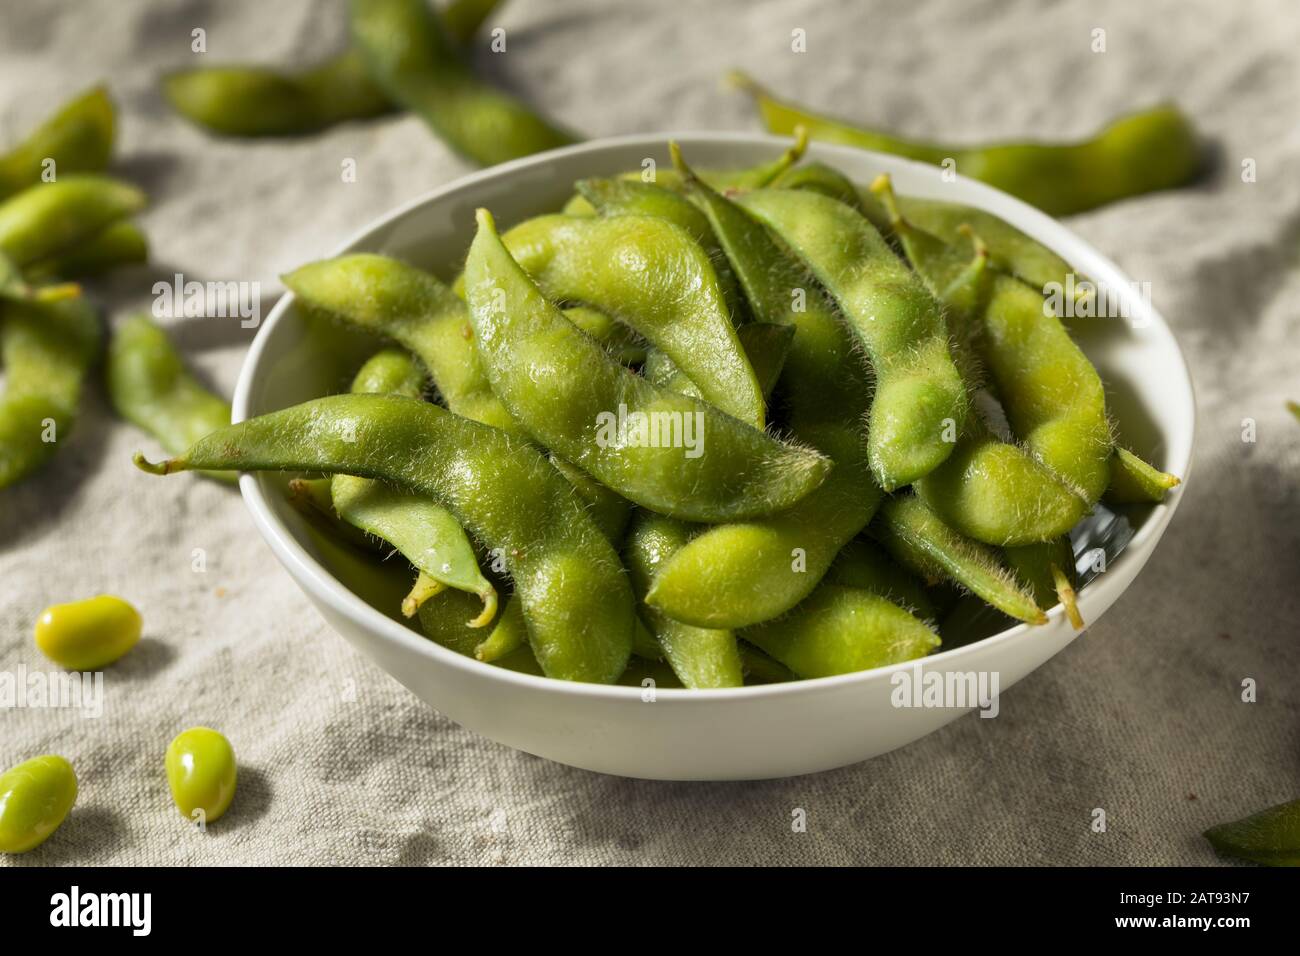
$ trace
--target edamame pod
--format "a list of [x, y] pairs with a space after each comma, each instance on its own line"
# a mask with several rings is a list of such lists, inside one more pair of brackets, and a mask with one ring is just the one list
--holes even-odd
[[348, 120], [379, 116], [394, 110], [392, 102], [372, 81], [358, 51], [348, 50], [299, 73], [287, 73], [260, 66], [218, 66], [173, 72], [162, 78], [163, 93], [173, 108], [188, 120], [219, 135], [241, 137], [283, 136], [315, 132]]
[[900, 262], [874, 227], [854, 209], [818, 193], [768, 189], [743, 194], [736, 201], [768, 226], [805, 262], [835, 301], [866, 350], [876, 375], [876, 389], [870, 413], [868, 442], [871, 470], [879, 485], [887, 491], [906, 485], [930, 472], [953, 452], [951, 436], [961, 429], [969, 410], [965, 387], [949, 352], [946, 326], [939, 305], [918, 277]]
[[479, 227], [466, 264], [466, 289], [473, 325], [493, 389], [524, 427], [541, 443], [636, 504], [686, 520], [721, 521], [760, 516], [790, 507], [823, 481], [832, 464], [817, 453], [776, 440], [693, 398], [661, 390], [615, 363], [595, 343], [578, 332], [542, 294], [504, 248], [487, 210], [478, 210]]
[[928, 626], [889, 600], [873, 592], [824, 582], [793, 614], [744, 629], [740, 635], [789, 668], [798, 676], [805, 679], [832, 676], [900, 663], [925, 656], [939, 646], [941, 640]]
[[462, 61], [432, 11], [420, 0], [350, 0], [352, 38], [377, 86], [396, 102], [416, 113], [455, 150], [481, 165], [489, 165], [569, 144], [575, 140], [570, 134], [553, 127], [513, 97], [480, 81]]
[[950, 579], [1013, 618], [1033, 624], [1045, 623], [1047, 619], [1030, 593], [1017, 582], [992, 549], [966, 538], [950, 528], [934, 515], [914, 495], [901, 495], [886, 500], [879, 510], [871, 528], [873, 534], [901, 564], [930, 581]]
[[100, 171], [108, 165], [115, 136], [115, 108], [105, 88], [97, 86], [73, 99], [29, 134], [28, 138], [0, 158], [0, 201], [44, 180], [49, 174], [57, 178], [71, 173]]
[[[401, 607], [404, 615], [412, 618], [422, 603], [442, 589], [434, 583], [476, 594], [482, 602], [481, 612], [470, 621], [470, 627], [484, 627], [496, 616], [497, 590], [482, 576], [474, 550], [459, 522], [449, 511], [427, 498], [370, 479], [338, 473], [331, 478], [331, 497], [333, 508], [344, 521], [391, 544], [420, 574]], [[350, 390], [355, 394], [388, 394], [420, 399], [426, 380], [414, 359], [400, 350], [383, 350], [370, 358], [358, 373]]]
[[[597, 213], [602, 216], [639, 215], [663, 219], [686, 230], [708, 255], [713, 266], [719, 287], [736, 323], [743, 321], [741, 313], [742, 302], [735, 278], [707, 220], [699, 208], [678, 192], [655, 184], [622, 178], [580, 180], [575, 185], [577, 198], [583, 200], [587, 207], [575, 207], [571, 215], [588, 216]], [[571, 214], [567, 205], [563, 212]]]
[[1269, 808], [1242, 819], [1210, 828], [1203, 833], [1218, 854], [1270, 866], [1300, 866], [1300, 799]]
[[[674, 619], [650, 606], [642, 606], [641, 615], [676, 675], [687, 688], [739, 687], [744, 683], [743, 667], [734, 634], [726, 629], [697, 627]], [[635, 594], [642, 599], [663, 564], [689, 541], [691, 530], [687, 523], [641, 510], [629, 534], [624, 553]]]
[[0, 776], [0, 853], [24, 853], [40, 845], [60, 826], [76, 801], [78, 790], [76, 774], [67, 760], [54, 754], [33, 758], [17, 765]]
[[56, 278], [73, 279], [97, 275], [117, 267], [145, 262], [148, 258], [148, 241], [142, 230], [130, 220], [119, 220], [82, 242], [58, 254], [35, 262], [24, 270], [27, 276], [35, 281]]
[[[349, 49], [299, 72], [283, 72], [259, 66], [218, 66], [173, 72], [163, 78], [163, 91], [173, 108], [187, 119], [220, 135], [250, 137], [291, 135], [317, 131], [345, 121], [375, 117], [395, 110], [393, 102], [372, 80], [358, 50]], [[455, 0], [443, 14], [442, 21], [449, 37], [458, 44], [465, 45], [497, 4], [497, 0]]]
[[813, 138], [901, 156], [938, 165], [954, 164], [959, 173], [988, 183], [1059, 217], [1080, 212], [1133, 196], [1183, 185], [1195, 178], [1201, 166], [1200, 148], [1190, 121], [1174, 106], [1165, 104], [1121, 117], [1087, 140], [1061, 144], [1025, 142], [962, 147], [904, 139], [881, 131], [862, 128], [818, 114], [776, 99], [744, 73], [732, 72], [731, 82], [755, 98], [768, 131], [785, 135], [802, 125]]
[[1127, 449], [1116, 446], [1110, 464], [1110, 481], [1105, 494], [1106, 500], [1112, 504], [1159, 503], [1163, 501], [1167, 492], [1180, 483], [1180, 479], [1174, 475], [1160, 471]]
[[89, 599], [46, 607], [38, 619], [34, 631], [35, 643], [44, 655], [59, 666], [72, 671], [96, 671], [118, 660], [136, 645], [142, 632], [142, 617], [130, 603], [111, 595], [99, 595]]
[[492, 390], [483, 361], [474, 343], [474, 332], [464, 303], [446, 286], [430, 274], [393, 258], [370, 254], [353, 254], [307, 264], [281, 277], [307, 315], [329, 319], [379, 335], [413, 352], [424, 364], [444, 403], [456, 414], [507, 431], [522, 434], [522, 430]]
[[739, 340], [710, 259], [688, 232], [664, 220], [644, 216], [576, 217], [549, 215], [527, 220], [500, 237], [511, 257], [551, 301], [582, 301], [628, 325], [674, 361], [699, 390], [704, 399], [734, 417], [760, 428], [765, 425], [765, 408], [761, 390]]
[[[180, 356], [164, 331], [141, 313], [126, 320], [114, 332], [108, 350], [105, 371], [107, 390], [115, 411], [122, 417], [158, 440], [165, 450], [174, 454], [181, 452], [207, 433], [230, 423], [231, 411], [229, 403], [210, 392], [186, 369]], [[238, 474], [231, 472], [204, 473], [206, 477], [231, 483], [238, 482]]]
[[6, 256], [0, 253], [0, 305], [6, 300], [20, 302], [54, 302], [79, 296], [82, 292], [78, 285], [70, 283], [46, 286], [32, 285]]
[[137, 466], [156, 475], [195, 469], [307, 471], [354, 475], [396, 483], [439, 501], [488, 549], [496, 549], [512, 578], [527, 621], [533, 650], [548, 677], [609, 683], [621, 675], [630, 652], [634, 616], [632, 595], [617, 556], [565, 480], [537, 450], [504, 433], [421, 401], [397, 396], [341, 395], [311, 401], [221, 429], [201, 440], [184, 455], [154, 465], [137, 456]]
[[86, 300], [78, 298], [49, 303], [10, 303], [4, 306], [0, 329], [0, 364], [5, 374], [4, 394], [0, 399], [0, 489], [13, 484], [42, 466], [66, 440], [76, 418], [85, 377], [99, 349], [102, 334], [98, 318]]
[[37, 184], [0, 203], [0, 252], [21, 267], [64, 253], [77, 244], [93, 237], [114, 222], [143, 209], [146, 200], [143, 193], [134, 186], [102, 176], [79, 175], [66, 177], [55, 182]]

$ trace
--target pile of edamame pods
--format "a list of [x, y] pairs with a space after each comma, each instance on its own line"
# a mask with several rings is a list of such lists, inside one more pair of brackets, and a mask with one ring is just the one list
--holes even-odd
[[1105, 494], [1112, 503], [1156, 502], [1177, 482], [1115, 444], [1099, 374], [1045, 303], [1039, 281], [1066, 281], [1069, 264], [988, 213], [942, 202], [898, 199], [884, 176], [863, 190], [825, 163], [802, 164], [803, 136], [785, 154], [755, 168], [695, 172], [672, 143], [673, 166], [648, 182], [636, 174], [580, 181], [564, 211], [532, 218], [500, 234], [486, 209], [455, 283], [393, 258], [361, 253], [308, 264], [283, 277], [307, 323], [370, 332], [379, 350], [358, 371], [349, 393], [324, 397], [211, 432], [178, 457], [138, 466], [156, 474], [240, 469], [307, 473], [291, 483], [293, 498], [338, 542], [396, 549], [410, 561], [414, 582], [401, 607], [433, 641], [483, 661], [570, 681], [640, 681], [648, 674], [693, 689], [826, 676], [911, 660], [940, 647], [943, 616], [961, 589], [1013, 619], [1038, 625], [1058, 602], [1078, 622], [1069, 532]]

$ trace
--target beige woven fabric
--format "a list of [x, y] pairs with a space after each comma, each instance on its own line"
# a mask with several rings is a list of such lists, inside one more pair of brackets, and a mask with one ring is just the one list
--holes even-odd
[[[507, 55], [480, 54], [480, 66], [554, 117], [593, 137], [658, 129], [757, 129], [750, 105], [718, 84], [724, 69], [739, 65], [795, 98], [915, 134], [972, 138], [1083, 135], [1114, 114], [1174, 96], [1221, 149], [1219, 173], [1201, 187], [1120, 204], [1073, 220], [1070, 225], [1151, 287], [1192, 362], [1200, 403], [1197, 466], [1180, 513], [1141, 578], [1092, 631], [1005, 696], [999, 720], [962, 719], [919, 743], [863, 765], [794, 780], [725, 785], [650, 783], [600, 776], [526, 756], [469, 734], [424, 706], [328, 630], [258, 537], [237, 493], [197, 479], [148, 479], [131, 468], [130, 453], [152, 443], [112, 418], [97, 387], [69, 446], [38, 478], [0, 494], [0, 670], [43, 667], [30, 628], [43, 605], [101, 591], [124, 594], [145, 612], [147, 639], [107, 675], [102, 719], [49, 710], [0, 711], [0, 766], [48, 751], [67, 755], [82, 779], [79, 803], [54, 840], [18, 862], [82, 864], [691, 863], [1212, 863], [1199, 832], [1208, 825], [1300, 795], [1300, 587], [1300, 425], [1283, 410], [1285, 397], [1300, 398], [1300, 137], [1295, 98], [1300, 86], [1300, 21], [1293, 3], [856, 3], [666, 3], [515, 0], [493, 21], [507, 29]], [[469, 171], [411, 116], [346, 126], [304, 140], [245, 143], [213, 140], [168, 114], [156, 91], [161, 70], [191, 63], [191, 30], [207, 30], [207, 61], [307, 62], [335, 49], [345, 33], [338, 2], [48, 0], [0, 9], [0, 136], [16, 135], [70, 93], [107, 77], [125, 116], [120, 170], [148, 187], [155, 265], [101, 290], [114, 315], [146, 303], [155, 276], [256, 281], [272, 291], [277, 273], [315, 257], [393, 206]], [[225, 730], [241, 758], [240, 792], [228, 817], [203, 836], [185, 827], [170, 804], [162, 774], [162, 749], [178, 729], [203, 722]], [[178, 323], [179, 343], [228, 395], [250, 334], [229, 319]], [[1258, 681], [1258, 703], [1238, 699], [1244, 677]], [[1089, 830], [1094, 807], [1107, 809], [1108, 832]], [[792, 29], [806, 30], [808, 53], [790, 52]], [[356, 159], [358, 182], [341, 183], [340, 162]], [[807, 833], [790, 832], [794, 807], [807, 810]], [[1241, 161], [1256, 160], [1258, 182], [1241, 182]], [[1091, 52], [1093, 28], [1106, 29], [1107, 52]], [[1244, 418], [1257, 422], [1257, 442], [1242, 443]], [[206, 554], [206, 572], [191, 570], [194, 548]]]

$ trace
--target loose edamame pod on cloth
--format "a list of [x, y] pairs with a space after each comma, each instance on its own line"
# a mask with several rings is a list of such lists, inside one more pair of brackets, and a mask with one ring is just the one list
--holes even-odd
[[55, 755], [43, 755], [20, 763], [0, 776], [0, 853], [23, 853], [35, 848], [49, 838], [62, 823], [74, 805], [78, 794], [77, 774], [65, 758]]
[[1300, 866], [1300, 800], [1294, 800], [1256, 813], [1242, 819], [1212, 827], [1203, 834], [1218, 854], [1270, 866]]
[[[205, 67], [169, 73], [162, 81], [164, 95], [179, 114], [219, 135], [250, 137], [292, 135], [317, 131], [345, 121], [375, 117], [395, 110], [393, 102], [372, 80], [359, 52], [350, 48], [304, 70], [293, 72], [249, 65]], [[441, 19], [452, 41], [464, 46], [486, 18], [498, 4], [498, 0], [454, 0]]]
[[448, 408], [458, 415], [521, 435], [522, 430], [492, 390], [474, 335], [466, 306], [451, 290], [429, 273], [392, 258], [371, 254], [353, 254], [307, 264], [281, 277], [305, 313], [367, 331], [394, 342], [414, 353], [424, 364], [436, 388]]
[[[167, 452], [177, 455], [205, 435], [231, 422], [231, 405], [204, 387], [186, 367], [166, 333], [144, 314], [127, 318], [114, 332], [108, 348], [105, 370], [107, 392], [116, 413], [158, 440]], [[239, 476], [233, 472], [204, 472], [206, 477], [235, 484]]]
[[952, 453], [955, 436], [965, 422], [969, 406], [965, 386], [949, 352], [947, 332], [940, 306], [918, 277], [901, 262], [869, 221], [850, 207], [817, 193], [764, 188], [741, 196], [736, 201], [775, 232], [802, 259], [833, 298], [867, 352], [876, 375], [876, 389], [870, 413], [869, 448], [871, 470], [880, 486], [888, 491], [910, 483], [930, 472]]
[[86, 174], [65, 177], [55, 182], [34, 185], [0, 203], [0, 252], [21, 268], [47, 258], [65, 253], [80, 242], [90, 239], [113, 223], [142, 209], [146, 201], [144, 194], [134, 186], [106, 177]]
[[399, 484], [442, 503], [485, 546], [501, 555], [523, 606], [533, 651], [548, 677], [611, 683], [623, 672], [631, 649], [634, 614], [632, 593], [615, 552], [565, 480], [536, 449], [500, 431], [453, 414], [427, 402], [398, 396], [340, 395], [315, 400], [223, 428], [203, 438], [184, 455], [153, 465], [137, 455], [137, 466], [156, 475], [195, 469], [307, 471], [355, 475]]
[[573, 136], [550, 125], [513, 96], [480, 81], [462, 60], [424, 0], [350, 0], [352, 36], [376, 85], [396, 102], [416, 113], [445, 141], [464, 156], [485, 166], [573, 143]]
[[57, 451], [75, 422], [85, 377], [99, 350], [102, 334], [98, 317], [84, 299], [76, 298], [50, 303], [11, 303], [0, 305], [0, 364], [5, 374], [4, 392], [0, 400], [0, 488], [6, 487], [31, 474]]
[[516, 264], [498, 236], [490, 213], [478, 210], [478, 229], [466, 262], [465, 285], [474, 331], [494, 391], [536, 440], [637, 505], [687, 520], [716, 522], [765, 515], [789, 507], [822, 483], [832, 463], [814, 451], [781, 442], [695, 399], [657, 388], [608, 357], [599, 345], [574, 328]]
[[739, 340], [709, 257], [687, 231], [662, 219], [644, 216], [574, 217], [547, 215], [524, 221], [500, 237], [510, 255], [551, 301], [582, 301], [625, 323], [656, 347], [663, 351], [699, 390], [704, 399], [734, 417], [761, 429], [765, 423], [765, 405], [761, 389]]
[[849, 145], [940, 165], [951, 160], [959, 173], [988, 183], [1057, 216], [1071, 215], [1136, 195], [1182, 186], [1195, 178], [1201, 166], [1200, 146], [1190, 122], [1175, 106], [1164, 104], [1116, 119], [1088, 140], [1061, 144], [1034, 142], [1006, 143], [964, 147], [904, 139], [881, 131], [860, 128], [778, 100], [742, 72], [731, 73], [732, 82], [755, 98], [769, 132], [788, 135], [798, 126], [804, 127], [812, 138]]
[[792, 324], [795, 331], [777, 393], [790, 406], [789, 423], [796, 437], [829, 456], [836, 464], [824, 483], [788, 509], [771, 516], [709, 528], [659, 563], [645, 599], [649, 606], [677, 620], [702, 627], [739, 628], [786, 613], [813, 591], [842, 547], [868, 524], [883, 495], [870, 474], [863, 424], [869, 405], [870, 383], [848, 333], [824, 295], [803, 269], [775, 244], [761, 223], [698, 180], [675, 152], [675, 162], [691, 195], [699, 201], [729, 258], [757, 318], [780, 324]]
[[0, 158], [0, 200], [41, 182], [51, 174], [57, 179], [69, 173], [100, 171], [108, 165], [115, 137], [115, 108], [105, 88], [97, 86], [70, 101], [28, 135], [26, 139]]
[[[641, 615], [677, 677], [688, 688], [738, 687], [743, 685], [743, 668], [735, 636], [730, 630], [698, 627], [676, 620], [651, 606], [642, 606]], [[635, 594], [642, 599], [660, 567], [690, 540], [691, 528], [686, 523], [647, 511], [639, 511], [623, 550]]]
[[[430, 499], [368, 478], [336, 473], [331, 480], [332, 507], [345, 522], [389, 543], [416, 568], [420, 576], [401, 606], [404, 615], [411, 618], [426, 599], [441, 590], [435, 583], [476, 594], [483, 603], [482, 611], [469, 622], [472, 627], [484, 627], [495, 617], [497, 605], [496, 589], [482, 575], [472, 545], [454, 515]], [[370, 358], [356, 376], [351, 388], [354, 394], [388, 394], [420, 399], [426, 379], [413, 358], [401, 350], [383, 350]]]

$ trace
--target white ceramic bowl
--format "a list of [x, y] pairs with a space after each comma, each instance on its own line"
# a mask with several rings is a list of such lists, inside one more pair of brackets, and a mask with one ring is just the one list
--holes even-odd
[[[331, 574], [274, 476], [244, 474], [239, 484], [260, 534], [332, 627], [423, 700], [472, 731], [515, 748], [578, 767], [627, 776], [667, 779], [732, 779], [782, 777], [838, 767], [881, 754], [925, 736], [973, 707], [936, 708], [892, 706], [893, 676], [912, 664], [802, 682], [711, 691], [660, 689], [650, 697], [640, 688], [574, 684], [516, 673], [468, 659], [434, 644], [364, 603]], [[772, 159], [789, 142], [765, 135], [688, 133], [620, 137], [586, 143], [501, 165], [464, 178], [387, 214], [337, 250], [391, 253], [447, 276], [462, 260], [474, 230], [474, 208], [489, 207], [503, 229], [527, 217], [556, 209], [569, 197], [574, 180], [638, 168], [646, 156], [667, 164], [666, 142], [675, 137], [697, 168], [747, 166]], [[1191, 458], [1195, 408], [1188, 370], [1168, 326], [1148, 305], [1134, 298], [1133, 324], [1120, 320], [1082, 322], [1081, 345], [1101, 371], [1126, 441], [1161, 467], [1187, 478]], [[839, 146], [813, 144], [808, 158], [826, 161], [862, 184], [887, 171], [901, 194], [950, 199], [994, 212], [1058, 252], [1077, 269], [1115, 289], [1128, 289], [1128, 280], [1110, 261], [1055, 220], [1017, 200], [975, 181], [943, 182], [938, 168]], [[250, 348], [234, 397], [235, 422], [318, 396], [339, 383], [323, 381], [290, 295], [272, 310]], [[924, 673], [997, 673], [1004, 691], [1077, 637], [1058, 607], [1044, 626], [1018, 625], [981, 641], [937, 653], [923, 661]], [[1163, 504], [1133, 515], [1133, 538], [1100, 576], [1081, 589], [1078, 606], [1087, 622], [1095, 622], [1117, 599], [1147, 561], [1181, 498], [1181, 487]]]

